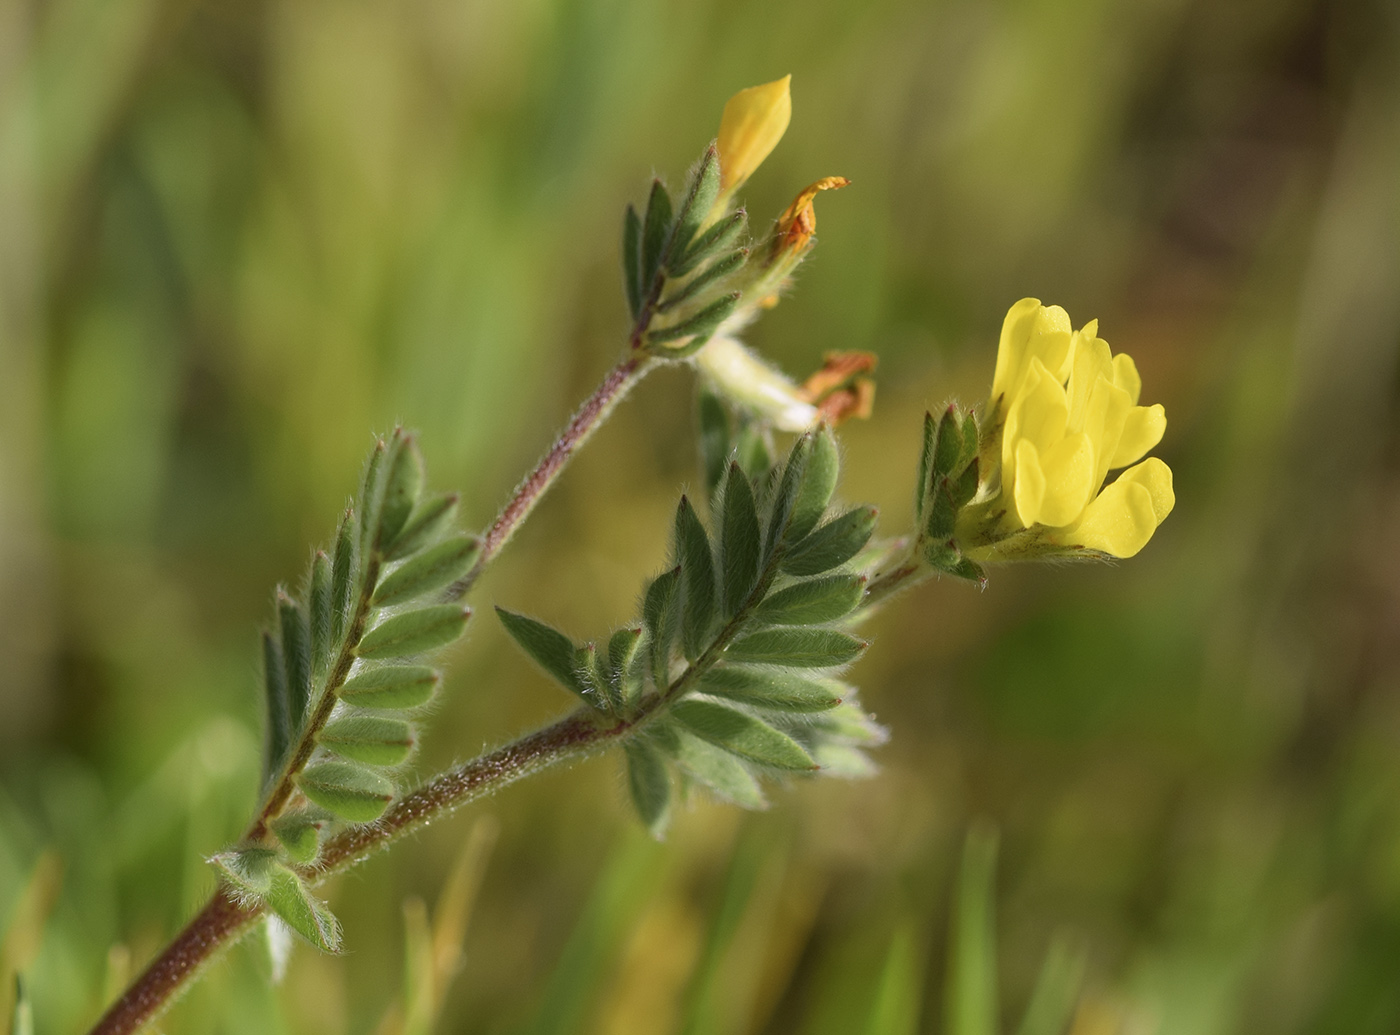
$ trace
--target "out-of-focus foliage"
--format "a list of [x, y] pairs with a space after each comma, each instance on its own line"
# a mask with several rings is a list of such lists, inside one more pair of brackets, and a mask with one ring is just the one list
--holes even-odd
[[[876, 645], [852, 676], [892, 737], [875, 781], [781, 790], [763, 815], [698, 805], [657, 846], [631, 819], [618, 758], [584, 763], [511, 789], [484, 807], [500, 828], [437, 1025], [448, 1032], [900, 1033], [945, 1031], [950, 906], [967, 826], [985, 816], [1002, 830], [995, 919], [1000, 1030], [1022, 1017], [1057, 931], [1086, 951], [1074, 1033], [1392, 1032], [1400, 1023], [1400, 452], [1400, 22], [1382, 0], [773, 3], [631, 2], [0, 0], [0, 971], [0, 1018], [22, 969], [40, 1035], [79, 1031], [213, 886], [204, 858], [236, 835], [258, 792], [258, 639], [268, 585], [294, 578], [350, 492], [371, 430], [412, 422], [442, 484], [467, 487], [462, 518], [479, 526], [620, 348], [628, 313], [616, 276], [618, 215], [656, 169], [676, 184], [735, 88], [793, 73], [793, 127], [745, 190], [757, 229], [813, 177], [839, 171], [854, 183], [823, 206], [819, 252], [751, 343], [802, 376], [836, 347], [881, 354], [875, 417], [848, 427], [846, 498], [877, 502], [896, 532], [926, 407], [984, 398], [1005, 307], [1026, 294], [1060, 303], [1132, 355], [1172, 422], [1158, 451], [1176, 472], [1177, 510], [1139, 557], [1118, 567], [992, 569], [987, 591], [948, 579], [896, 601], [869, 628]], [[475, 594], [580, 630], [630, 618], [635, 587], [665, 564], [667, 518], [679, 483], [697, 484], [689, 378], [671, 371], [630, 397]], [[424, 911], [410, 906], [405, 990], [403, 900], [437, 901], [473, 821], [460, 816], [324, 890], [345, 925], [345, 958], [298, 950], [275, 988], [251, 942], [222, 961], [168, 1019], [167, 1032], [341, 1033], [401, 1023], [428, 971]], [[462, 757], [555, 713], [556, 691], [485, 621], [457, 649], [420, 768]]]

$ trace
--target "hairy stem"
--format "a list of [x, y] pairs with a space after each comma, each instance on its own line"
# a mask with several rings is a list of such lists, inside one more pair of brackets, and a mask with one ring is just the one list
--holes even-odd
[[[607, 726], [597, 724], [589, 712], [581, 711], [436, 776], [398, 801], [375, 823], [349, 827], [324, 845], [318, 863], [302, 872], [309, 882], [316, 883], [353, 866], [407, 834], [456, 809], [556, 763], [594, 751], [630, 730], [632, 723]], [[159, 1015], [187, 989], [207, 963], [246, 934], [265, 909], [259, 904], [237, 902], [220, 886], [209, 901], [91, 1030], [91, 1035], [131, 1035]]]
[[603, 422], [615, 406], [649, 371], [656, 361], [646, 355], [630, 354], [611, 370], [590, 397], [585, 401], [536, 466], [520, 483], [485, 535], [481, 554], [471, 570], [452, 587], [456, 596], [464, 595], [474, 584], [562, 472], [574, 454]]

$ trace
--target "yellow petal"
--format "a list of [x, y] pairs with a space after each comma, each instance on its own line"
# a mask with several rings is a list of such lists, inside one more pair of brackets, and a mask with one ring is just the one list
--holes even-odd
[[1132, 404], [1136, 405], [1140, 397], [1141, 380], [1134, 361], [1127, 353], [1121, 353], [1113, 357], [1114, 383], [1129, 394]]
[[785, 133], [791, 118], [790, 75], [775, 81], [741, 90], [730, 98], [723, 111], [718, 138], [722, 190], [729, 193], [741, 186], [770, 153]]
[[1083, 429], [1093, 442], [1096, 468], [1093, 483], [1095, 487], [1101, 485], [1111, 466], [1111, 461], [1118, 448], [1128, 416], [1133, 408], [1128, 393], [1105, 377], [1100, 376], [1090, 395]]
[[1035, 446], [1030, 441], [1022, 440], [1017, 447], [1015, 457], [1014, 501], [1017, 514], [1023, 526], [1028, 527], [1037, 522], [1046, 487], [1046, 481]]
[[1160, 403], [1149, 407], [1134, 406], [1127, 413], [1122, 432], [1109, 464], [1110, 468], [1122, 467], [1135, 462], [1161, 441], [1165, 431], [1166, 423], [1164, 408]]
[[1113, 378], [1111, 354], [1108, 343], [1082, 331], [1072, 335], [1071, 370], [1066, 388], [1067, 402], [1069, 410], [1068, 427], [1075, 432], [1084, 430], [1088, 416], [1090, 397], [1099, 381]]
[[1098, 485], [1095, 479], [1095, 452], [1088, 436], [1081, 433], [1063, 439], [1051, 448], [1040, 452], [1039, 457], [1044, 483], [1043, 495], [1037, 519], [1040, 523], [1051, 526], [1067, 526], [1080, 517]]
[[801, 192], [780, 217], [775, 233], [774, 254], [798, 251], [806, 247], [816, 228], [814, 201], [816, 194], [822, 191], [841, 188], [849, 185], [851, 180], [840, 176], [828, 176], [812, 183]]
[[1171, 470], [1158, 458], [1150, 458], [1122, 475], [1090, 504], [1077, 526], [1064, 535], [1066, 541], [1122, 558], [1128, 558], [1139, 552], [1174, 506]]
[[1022, 389], [1016, 398], [1008, 416], [1004, 434], [1013, 450], [1017, 439], [1029, 439], [1042, 451], [1048, 449], [1064, 437], [1068, 415], [1065, 391], [1038, 358], [1032, 358]]
[[1026, 297], [1014, 304], [1007, 313], [1003, 323], [997, 355], [991, 398], [995, 400], [1010, 393], [1020, 378], [1027, 344], [1041, 307], [1040, 300]]

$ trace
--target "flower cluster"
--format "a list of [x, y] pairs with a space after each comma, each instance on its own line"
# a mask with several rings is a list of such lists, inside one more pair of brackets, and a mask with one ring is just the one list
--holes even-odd
[[[1162, 438], [1167, 423], [1162, 405], [1138, 406], [1141, 384], [1134, 361], [1126, 354], [1113, 355], [1107, 342], [1098, 337], [1096, 320], [1075, 332], [1064, 309], [1026, 298], [1012, 306], [1003, 325], [991, 395], [985, 416], [986, 438], [994, 462], [999, 461], [1000, 490], [969, 510], [959, 528], [973, 557], [991, 558], [1086, 551], [1122, 558], [1134, 556], [1145, 545], [1174, 506], [1171, 470], [1158, 458], [1142, 459]], [[1110, 470], [1129, 468], [1105, 487], [1103, 483]]]

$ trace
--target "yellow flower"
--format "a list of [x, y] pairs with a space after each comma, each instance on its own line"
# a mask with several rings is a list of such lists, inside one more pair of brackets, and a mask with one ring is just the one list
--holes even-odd
[[725, 200], [742, 185], [771, 152], [785, 133], [791, 118], [790, 75], [775, 81], [741, 90], [730, 98], [723, 111], [717, 144], [719, 153], [721, 176], [721, 199]]
[[[1158, 458], [1138, 462], [1161, 438], [1167, 425], [1162, 405], [1138, 406], [1141, 382], [1132, 358], [1124, 354], [1113, 356], [1107, 343], [1097, 336], [1097, 320], [1074, 332], [1065, 311], [1027, 298], [1011, 308], [1003, 326], [990, 405], [992, 421], [1004, 422], [1001, 439], [1001, 496], [1006, 506], [1005, 522], [1027, 529], [1041, 525], [1046, 543], [1063, 547], [1080, 547], [1120, 557], [1131, 557], [1145, 545], [1174, 504], [1171, 470]], [[1109, 486], [1099, 491], [1109, 471], [1136, 463]]]

